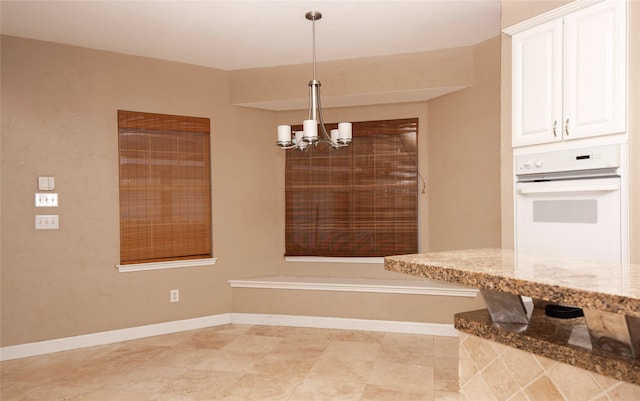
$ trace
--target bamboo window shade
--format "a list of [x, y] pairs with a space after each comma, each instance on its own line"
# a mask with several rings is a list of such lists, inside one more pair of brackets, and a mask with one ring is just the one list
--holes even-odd
[[[416, 253], [418, 249], [418, 168], [417, 140], [418, 118], [353, 123], [353, 141], [350, 146], [336, 150], [321, 145], [303, 152], [289, 149], [286, 154], [285, 181], [286, 215], [285, 230], [286, 256], [365, 257], [376, 257], [400, 254]], [[326, 129], [337, 128], [336, 124], [327, 124]], [[293, 130], [303, 129], [299, 126]]]
[[208, 118], [189, 117], [118, 110], [118, 121], [120, 185], [120, 238], [121, 264], [127, 264], [211, 257], [211, 195], [210, 172], [210, 122]]

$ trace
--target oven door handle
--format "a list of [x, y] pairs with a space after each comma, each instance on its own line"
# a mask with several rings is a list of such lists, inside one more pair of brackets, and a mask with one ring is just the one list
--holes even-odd
[[531, 188], [518, 188], [516, 193], [523, 195], [532, 194], [555, 193], [583, 192], [606, 192], [617, 191], [621, 188], [616, 184], [611, 184], [609, 185], [576, 186], [549, 187]]

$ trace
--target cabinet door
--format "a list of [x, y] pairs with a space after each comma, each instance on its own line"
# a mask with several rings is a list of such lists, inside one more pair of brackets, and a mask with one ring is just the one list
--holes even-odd
[[562, 104], [562, 20], [554, 20], [513, 36], [512, 41], [512, 136], [513, 146], [519, 146], [550, 142], [561, 140]]
[[626, 2], [616, 0], [601, 3], [569, 15], [565, 17], [564, 38], [564, 119], [563, 123], [564, 139], [571, 139], [618, 133], [626, 131], [626, 21], [625, 12]]

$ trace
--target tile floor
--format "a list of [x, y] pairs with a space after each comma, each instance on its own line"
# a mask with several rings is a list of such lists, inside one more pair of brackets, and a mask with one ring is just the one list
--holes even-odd
[[227, 325], [113, 344], [1, 362], [0, 400], [5, 401], [81, 401], [180, 401], [203, 400], [247, 401], [251, 400], [314, 401], [318, 400], [345, 401], [411, 401], [418, 400], [433, 401], [458, 400], [458, 339], [454, 337], [342, 330], [270, 326]]

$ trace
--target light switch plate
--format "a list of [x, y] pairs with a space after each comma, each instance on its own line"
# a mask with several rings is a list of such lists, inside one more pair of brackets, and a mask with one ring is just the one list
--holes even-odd
[[55, 187], [55, 178], [53, 177], [38, 177], [38, 190], [44, 191], [45, 190], [53, 190]]
[[58, 193], [35, 193], [35, 207], [58, 207]]
[[59, 215], [35, 215], [35, 228], [36, 230], [59, 229]]

